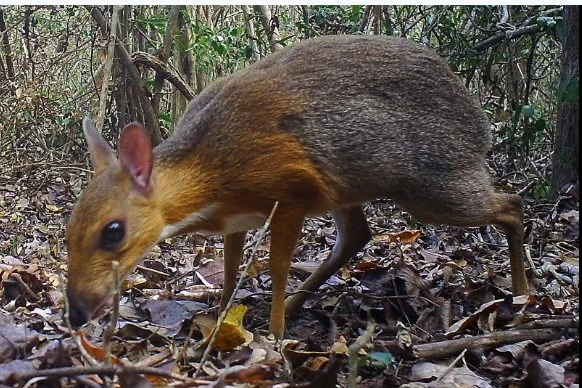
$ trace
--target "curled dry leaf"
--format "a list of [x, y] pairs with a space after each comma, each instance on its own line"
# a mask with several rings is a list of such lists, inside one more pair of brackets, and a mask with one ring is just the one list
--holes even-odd
[[[244, 329], [243, 324], [243, 318], [249, 308], [243, 305], [235, 305], [229, 309], [216, 337], [212, 345], [214, 349], [221, 351], [232, 350], [241, 345], [250, 343], [253, 338], [252, 333]], [[210, 340], [217, 326], [213, 326], [208, 332], [208, 316], [200, 316], [195, 319], [195, 323], [199, 325], [205, 338], [197, 346], [202, 347], [208, 346]]]
[[400, 242], [406, 244], [411, 244], [415, 242], [419, 238], [421, 234], [421, 230], [404, 230], [404, 231], [393, 233], [389, 233], [385, 235], [377, 235], [372, 238], [376, 242]]
[[[75, 334], [80, 338], [82, 346], [87, 353], [93, 357], [96, 361], [106, 362], [106, 351], [102, 346], [93, 344], [82, 331], [76, 331]], [[115, 355], [111, 355], [111, 363], [115, 365], [121, 365], [121, 360], [117, 357]]]

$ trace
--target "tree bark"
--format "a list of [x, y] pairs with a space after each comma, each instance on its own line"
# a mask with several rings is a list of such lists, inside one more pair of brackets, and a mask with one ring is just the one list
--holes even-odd
[[380, 35], [381, 33], [382, 15], [383, 17], [382, 10], [382, 6], [380, 5], [374, 5], [373, 8], [374, 18], [373, 27], [373, 31], [374, 35]]
[[552, 163], [552, 176], [550, 188], [550, 196], [555, 199], [561, 191], [571, 184], [575, 184], [575, 191], [578, 192], [579, 182], [579, 134], [578, 130], [579, 122], [579, 90], [577, 85], [579, 81], [579, 6], [565, 6], [563, 11], [565, 32], [562, 50], [561, 77], [558, 98], [557, 127], [554, 142], [554, 151]]
[[117, 32], [119, 21], [119, 17], [122, 7], [116, 4], [113, 9], [113, 13], [110, 27], [110, 31], [107, 52], [107, 58], [105, 59], [101, 89], [99, 96], [99, 109], [97, 113], [96, 124], [96, 128], [100, 131], [102, 131], [105, 118], [106, 109], [106, 105], [108, 97], [108, 93], [110, 82], [111, 71], [113, 66], [115, 53], [115, 42], [117, 38]]
[[2, 38], [1, 41], [2, 46], [2, 50], [4, 54], [6, 67], [6, 77], [9, 81], [13, 80], [15, 76], [12, 56], [7, 29], [5, 21], [4, 14], [3, 10], [0, 7], [0, 34]]
[[257, 44], [257, 40], [254, 28], [253, 20], [252, 22], [251, 18], [251, 14], [249, 6], [243, 5], [241, 7], [243, 12], [245, 24], [246, 31], [249, 38], [249, 42], [251, 47], [251, 61], [254, 62], [258, 61], [260, 59], [260, 55]]
[[274, 21], [271, 15], [270, 8], [266, 5], [254, 5], [253, 7], [254, 11], [258, 14], [261, 24], [267, 35], [269, 41], [271, 52], [274, 52], [284, 47], [279, 43], [280, 39], [277, 25]]
[[367, 32], [366, 31], [369, 21], [372, 8], [372, 5], [366, 5], [364, 10], [364, 14], [360, 23], [359, 30], [360, 34], [361, 33]]
[[[157, 55], [162, 64], [166, 62], [170, 56], [173, 43], [174, 37], [178, 28], [178, 18], [182, 6], [178, 5], [171, 6], [168, 14], [168, 18], [166, 30], [166, 33], [163, 40], [163, 44]], [[153, 110], [155, 114], [159, 114], [161, 96], [161, 92], [164, 85], [165, 76], [156, 71], [154, 82], [152, 101]]]
[[[190, 51], [181, 50], [177, 50], [175, 61], [175, 66], [185, 83], [190, 87], [195, 87], [196, 83], [195, 62], [194, 57]], [[178, 15], [178, 28], [182, 33], [183, 44], [189, 47], [192, 41], [191, 26], [186, 23], [185, 16], [192, 15], [192, 5], [181, 5], [181, 11]], [[187, 106], [189, 100], [181, 93], [174, 93], [174, 102], [172, 105], [172, 117], [181, 117]]]

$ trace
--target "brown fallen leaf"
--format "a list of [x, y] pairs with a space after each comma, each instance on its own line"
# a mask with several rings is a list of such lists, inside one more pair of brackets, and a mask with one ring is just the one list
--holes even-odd
[[404, 230], [404, 231], [393, 233], [389, 233], [385, 235], [377, 235], [372, 238], [376, 242], [400, 242], [406, 244], [411, 244], [415, 242], [419, 238], [421, 234], [421, 230]]

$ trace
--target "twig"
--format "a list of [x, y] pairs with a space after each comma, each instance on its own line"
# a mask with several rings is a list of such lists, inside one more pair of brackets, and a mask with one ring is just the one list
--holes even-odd
[[[141, 360], [134, 364], [136, 366], [146, 366], [150, 367], [155, 365], [165, 360], [169, 357], [172, 356], [172, 351], [168, 349], [163, 349], [161, 352], [150, 356], [142, 360]], [[173, 369], [168, 369], [171, 370], [175, 370]]]
[[526, 329], [540, 329], [542, 328], [547, 329], [551, 328], [554, 329], [558, 329], [579, 328], [579, 316], [556, 316], [552, 318], [540, 319], [536, 319], [519, 325], [519, 329], [523, 330]]
[[435, 384], [442, 382], [443, 378], [454, 368], [456, 364], [460, 359], [464, 357], [464, 356], [468, 349], [464, 349], [455, 359], [454, 361], [450, 363], [446, 369], [440, 375], [435, 382]]
[[536, 268], [535, 264], [531, 255], [531, 252], [528, 244], [524, 244], [524, 247], [525, 255], [530, 266], [534, 274], [537, 278], [541, 278], [543, 277], [543, 273], [540, 269]]
[[115, 52], [115, 47], [117, 36], [117, 29], [119, 22], [119, 15], [122, 8], [120, 5], [114, 5], [110, 28], [109, 40], [107, 54], [104, 64], [104, 68], [101, 89], [99, 97], [99, 108], [95, 125], [101, 132], [103, 125], [106, 111], [107, 93], [109, 88], [111, 71], [113, 67]]
[[245, 282], [253, 259], [270, 225], [272, 219], [278, 206], [278, 201], [274, 205], [272, 210], [260, 231], [250, 256], [247, 260], [246, 264], [230, 297], [228, 302], [218, 318], [218, 320], [215, 329], [212, 334], [207, 347], [204, 352], [200, 362], [200, 366], [193, 377], [197, 377], [208, 358], [218, 334], [227, 314], [233, 303], [235, 296]]
[[38, 377], [72, 377], [95, 374], [115, 376], [121, 372], [148, 375], [152, 375], [182, 381], [192, 381], [187, 378], [162, 369], [142, 366], [124, 365], [103, 365], [90, 367], [82, 366], [77, 366], [39, 370], [20, 373], [16, 373], [12, 376], [21, 384], [31, 379]]
[[168, 64], [162, 62], [159, 58], [152, 54], [145, 52], [138, 52], [140, 51], [131, 53], [131, 58], [134, 63], [144, 65], [156, 71], [157, 76], [161, 79], [165, 79], [178, 89], [187, 100], [192, 100], [196, 95], [195, 91], [184, 81], [180, 74], [170, 68]]
[[36, 302], [40, 300], [39, 298], [33, 290], [25, 283], [20, 274], [19, 274], [15, 272], [9, 276], [9, 279], [12, 279], [17, 282], [24, 291], [29, 296]]
[[349, 346], [348, 360], [349, 374], [347, 384], [347, 388], [353, 388], [357, 387], [357, 381], [356, 383], [358, 369], [357, 364], [359, 352], [365, 345], [371, 341], [376, 326], [374, 322], [370, 322], [367, 326], [366, 330], [363, 334], [359, 336], [353, 344]]
[[141, 265], [137, 265], [136, 268], [137, 269], [148, 272], [158, 275], [166, 277], [169, 277], [170, 275], [168, 273], [157, 270]]
[[114, 287], [113, 302], [110, 320], [103, 333], [103, 345], [105, 352], [105, 359], [108, 364], [111, 364], [112, 359], [111, 346], [111, 340], [116, 329], [119, 317], [120, 290], [119, 261], [112, 261], [112, 272]]

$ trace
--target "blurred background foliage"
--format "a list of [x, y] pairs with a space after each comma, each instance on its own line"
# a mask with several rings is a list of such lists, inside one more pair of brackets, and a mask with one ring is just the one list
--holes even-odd
[[[446, 60], [482, 105], [494, 129], [491, 165], [501, 177], [522, 181], [534, 179], [526, 194], [534, 198], [545, 198], [549, 192], [549, 180], [559, 101], [578, 104], [578, 77], [561, 81], [561, 62], [565, 28], [562, 6], [418, 6], [200, 6], [137, 6], [95, 7], [41, 6], [0, 6], [0, 156], [13, 163], [27, 163], [29, 157], [68, 162], [86, 160], [79, 124], [85, 114], [96, 116], [104, 106], [104, 131], [113, 142], [123, 124], [136, 119], [147, 123], [156, 143], [171, 133], [189, 98], [174, 83], [164, 82], [165, 75], [151, 64], [156, 59], [195, 95], [217, 77], [237, 71], [280, 47], [319, 35], [336, 34], [383, 34], [409, 38], [433, 49]], [[112, 34], [119, 43], [109, 71], [106, 62]], [[119, 19], [115, 34], [111, 30], [111, 21], [116, 12]], [[135, 66], [141, 85], [137, 85], [130, 66]], [[120, 50], [126, 50], [126, 62]], [[143, 107], [148, 99], [152, 106]]]

